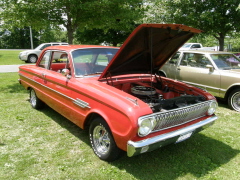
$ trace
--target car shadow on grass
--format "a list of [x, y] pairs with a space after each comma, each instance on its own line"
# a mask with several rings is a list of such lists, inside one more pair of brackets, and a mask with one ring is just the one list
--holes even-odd
[[0, 92], [3, 93], [28, 93], [17, 81], [16, 79], [16, 82], [11, 84], [11, 85], [0, 86]]
[[45, 105], [45, 107], [40, 111], [42, 112], [47, 116], [51, 118], [53, 120], [63, 128], [67, 130], [76, 137], [82, 141], [86, 144], [90, 146], [90, 143], [88, 137], [88, 131], [82, 129], [75, 124], [71, 122], [71, 121], [67, 119], [63, 116], [59, 114], [59, 113], [55, 111], [51, 108], [49, 106]]
[[[131, 158], [125, 157], [121, 159], [117, 162], [113, 162], [114, 165], [123, 170], [123, 169], [134, 176], [137, 179], [165, 179], [163, 180], [172, 179], [176, 179], [182, 176], [189, 175], [194, 176], [194, 178], [200, 178], [208, 174], [212, 174], [210, 172], [215, 170], [233, 159], [240, 151], [233, 148], [226, 144], [222, 142], [206, 136], [202, 134], [196, 134], [191, 138], [181, 143], [177, 144], [172, 144], [154, 151], [137, 156]], [[136, 169], [136, 167], [141, 167], [141, 169]]]
[[[154, 151], [142, 154], [137, 156], [131, 157], [127, 157], [126, 153], [119, 159], [113, 162], [108, 163], [114, 166], [120, 170], [130, 174], [135, 178], [140, 180], [151, 179], [161, 179], [168, 180], [176, 179], [182, 176], [188, 175], [193, 176], [196, 178], [200, 178], [209, 174], [223, 165], [227, 163], [237, 155], [240, 151], [232, 148], [232, 147], [220, 141], [206, 136], [202, 133], [195, 134], [189, 139], [183, 142], [176, 144], [172, 144]], [[44, 114], [50, 117], [63, 128], [67, 130], [73, 135], [86, 144], [90, 147], [90, 144], [87, 130], [83, 130], [70, 121], [65, 118], [53, 110], [49, 107], [45, 107], [42, 111]], [[206, 131], [211, 130], [211, 128], [204, 130]]]

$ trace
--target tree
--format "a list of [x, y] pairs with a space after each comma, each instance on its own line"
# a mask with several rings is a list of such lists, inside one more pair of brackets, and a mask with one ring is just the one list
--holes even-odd
[[[76, 29], [82, 28], [99, 28], [107, 30], [119, 25], [115, 22], [119, 20], [123, 22], [131, 20], [133, 21], [141, 18], [142, 13], [141, 8], [142, 4], [142, 0], [75, 0], [23, 0], [19, 1], [15, 0], [2, 0], [0, 4], [3, 10], [1, 14], [5, 21], [10, 21], [18, 27], [25, 26], [30, 26], [36, 29], [43, 29], [44, 26], [50, 25], [57, 26], [62, 25], [67, 29], [68, 42], [72, 44], [74, 36]], [[127, 22], [122, 28], [128, 28]]]
[[[103, 44], [115, 46], [122, 44], [129, 35], [137, 25], [133, 23], [129, 22], [129, 27], [128, 29], [124, 28], [121, 28], [121, 24], [118, 30], [115, 26], [115, 28], [112, 28], [105, 31], [106, 30], [96, 28], [92, 29], [77, 30], [76, 35], [76, 40], [81, 44]], [[120, 22], [116, 22], [120, 24], [122, 23]], [[93, 38], [93, 37], [97, 37], [98, 38]], [[130, 25], [131, 23], [131, 27]]]
[[240, 31], [240, 9], [239, 0], [171, 0], [173, 1], [165, 0], [157, 0], [155, 5], [159, 8], [158, 14], [159, 20], [168, 23], [185, 24], [203, 30], [203, 33], [209, 34], [213, 36], [218, 40], [221, 52], [224, 48], [224, 40], [226, 36], [234, 33]]
[[[14, 27], [10, 31], [6, 29], [2, 29], [2, 30], [0, 33], [1, 39], [0, 48], [5, 49], [22, 49], [20, 48], [28, 49], [30, 46], [30, 41], [29, 37], [30, 37], [29, 33], [29, 29], [28, 27], [24, 28], [20, 28]], [[35, 42], [38, 40], [35, 38], [33, 38], [33, 41]]]

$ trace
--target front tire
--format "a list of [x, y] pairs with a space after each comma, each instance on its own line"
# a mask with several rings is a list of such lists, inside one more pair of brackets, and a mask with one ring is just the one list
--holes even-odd
[[42, 109], [44, 105], [44, 104], [37, 96], [35, 90], [31, 88], [29, 92], [30, 98], [30, 102], [31, 106], [35, 109]]
[[163, 77], [167, 77], [166, 76], [162, 71], [158, 71], [158, 75]]
[[28, 58], [27, 62], [30, 63], [36, 63], [36, 62], [38, 58], [36, 55], [29, 55]]
[[107, 161], [109, 162], [118, 159], [121, 154], [122, 150], [119, 149], [116, 144], [113, 137], [110, 129], [106, 122], [101, 118], [99, 117], [95, 119], [94, 119], [90, 126], [89, 131], [89, 136], [91, 145], [94, 152], [101, 160]]
[[239, 112], [240, 110], [240, 88], [238, 88], [234, 90], [229, 94], [228, 99], [228, 104], [230, 108]]

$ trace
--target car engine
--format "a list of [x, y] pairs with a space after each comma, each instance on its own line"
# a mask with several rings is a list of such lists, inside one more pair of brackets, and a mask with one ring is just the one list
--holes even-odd
[[[171, 109], [184, 107], [189, 105], [197, 103], [205, 100], [206, 99], [202, 96], [198, 95], [199, 96], [193, 95], [191, 95], [183, 94], [177, 97], [174, 97], [169, 99], [165, 99], [163, 95], [163, 94], [157, 92], [157, 91], [154, 87], [150, 87], [140, 86], [136, 85], [131, 88], [131, 94], [136, 97], [140, 99], [149, 105], [153, 111], [153, 112], [157, 112]], [[171, 91], [166, 89], [165, 91]], [[163, 92], [166, 93], [168, 92]]]

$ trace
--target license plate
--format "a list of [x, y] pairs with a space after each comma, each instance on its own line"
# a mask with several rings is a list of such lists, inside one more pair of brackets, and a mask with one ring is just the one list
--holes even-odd
[[188, 133], [182, 135], [177, 139], [176, 143], [182, 142], [183, 141], [189, 138], [190, 138], [190, 137], [192, 134], [192, 132], [188, 132]]

